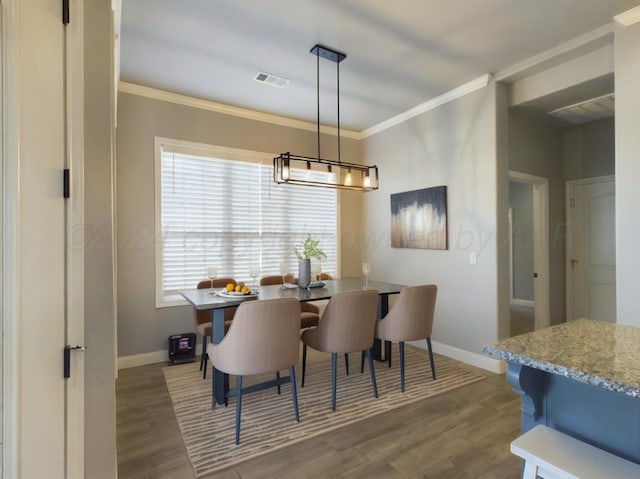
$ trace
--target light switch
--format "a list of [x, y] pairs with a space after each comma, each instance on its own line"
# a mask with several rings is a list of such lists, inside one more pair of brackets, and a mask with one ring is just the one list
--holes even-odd
[[476, 251], [469, 254], [469, 263], [472, 264], [477, 264], [478, 258]]

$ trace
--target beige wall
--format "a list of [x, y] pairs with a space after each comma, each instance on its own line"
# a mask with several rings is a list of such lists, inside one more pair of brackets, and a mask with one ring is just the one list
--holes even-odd
[[[497, 240], [497, 196], [498, 184], [496, 113], [496, 84], [487, 87], [425, 113], [364, 140], [364, 157], [367, 163], [380, 165], [380, 190], [364, 195], [363, 207], [362, 256], [372, 263], [372, 278], [407, 284], [435, 283], [439, 287], [433, 338], [439, 342], [479, 354], [483, 346], [498, 339], [498, 250], [506, 247]], [[390, 194], [440, 185], [447, 185], [449, 250], [403, 249], [390, 247]], [[478, 264], [471, 265], [468, 256], [473, 252], [478, 253]]]
[[[283, 127], [119, 92], [117, 146], [118, 280], [118, 357], [165, 350], [168, 335], [193, 331], [192, 310], [187, 306], [155, 309], [154, 174], [154, 136], [277, 154], [284, 151], [311, 156], [316, 154], [316, 132]], [[360, 228], [360, 206], [362, 193], [342, 192], [340, 196], [341, 259], [343, 277], [359, 274], [360, 254], [358, 242], [353, 240]], [[341, 141], [341, 156], [346, 161], [359, 162], [361, 158], [360, 143], [343, 137]], [[336, 137], [322, 135], [322, 157], [336, 158]]]
[[616, 94], [616, 239], [617, 322], [640, 326], [640, 303], [638, 299], [638, 272], [640, 268], [640, 251], [637, 240], [640, 235], [640, 188], [637, 183], [640, 176], [640, 136], [638, 129], [640, 110], [640, 61], [640, 22], [628, 27], [616, 26], [615, 36]]
[[609, 175], [613, 175], [615, 171], [615, 119], [611, 117], [572, 128], [563, 134], [563, 150], [564, 176], [565, 180], [569, 180]]

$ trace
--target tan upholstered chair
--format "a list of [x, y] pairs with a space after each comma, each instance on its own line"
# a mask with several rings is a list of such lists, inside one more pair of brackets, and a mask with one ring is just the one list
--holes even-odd
[[[376, 324], [375, 337], [383, 341], [399, 341], [400, 355], [401, 391], [404, 392], [404, 342], [416, 340], [426, 339], [433, 381], [436, 377], [430, 337], [432, 332], [437, 291], [437, 285], [426, 285], [407, 287], [403, 289], [392, 307], [386, 316]], [[391, 364], [391, 355], [389, 355], [389, 367]]]
[[[264, 384], [265, 387], [274, 386], [290, 381], [296, 422], [299, 421], [295, 376], [295, 366], [299, 357], [299, 328], [300, 304], [295, 298], [281, 298], [277, 299], [243, 302], [238, 308], [227, 333], [220, 343], [208, 345], [207, 349], [210, 359], [217, 369], [225, 373], [236, 375], [236, 428], [235, 443], [239, 444], [239, 437], [242, 393], [242, 377], [246, 375], [256, 375], [276, 372], [278, 379]], [[289, 368], [289, 377], [280, 379], [279, 371]], [[215, 397], [213, 403], [215, 407]]]
[[331, 297], [317, 327], [309, 329], [303, 331], [301, 336], [303, 343], [303, 362], [302, 385], [304, 385], [304, 381], [306, 366], [306, 350], [308, 346], [319, 351], [328, 352], [332, 354], [332, 411], [336, 406], [336, 390], [337, 354], [361, 351], [367, 351], [374, 397], [378, 397], [375, 375], [371, 353], [371, 349], [373, 345], [378, 301], [378, 290], [357, 290], [346, 292], [338, 293]]
[[[301, 302], [300, 328], [304, 329], [317, 326], [319, 319], [319, 308], [318, 306], [308, 302]], [[263, 276], [260, 281], [260, 286], [279, 285], [283, 284], [283, 276], [279, 275]]]
[[269, 275], [261, 277], [260, 281], [260, 285], [262, 286], [275, 285], [281, 285], [284, 283], [284, 279], [282, 275]]
[[[211, 310], [194, 310], [194, 325], [196, 330], [202, 337], [202, 348], [200, 366], [200, 371], [203, 371], [203, 379], [206, 379], [207, 366], [206, 368], [207, 354], [206, 350], [207, 338], [211, 338], [212, 328], [212, 323]], [[233, 318], [235, 312], [237, 308], [233, 307], [224, 309], [225, 331], [227, 330]], [[213, 280], [213, 288], [224, 288], [228, 283], [237, 284], [233, 278], [218, 278]], [[211, 280], [208, 279], [198, 282], [197, 289], [211, 288]]]

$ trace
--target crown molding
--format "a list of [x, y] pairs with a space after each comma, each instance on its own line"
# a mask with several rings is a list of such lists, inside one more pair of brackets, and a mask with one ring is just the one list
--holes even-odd
[[[609, 23], [601, 27], [574, 38], [559, 45], [511, 66], [496, 73], [494, 76], [495, 81], [512, 80], [516, 80], [520, 77], [530, 75], [532, 69], [547, 69], [545, 68], [539, 68], [546, 63], [560, 62], [565, 61], [567, 55], [593, 44], [595, 48], [605, 43], [613, 43], [613, 23]], [[610, 40], [606, 38], [610, 35]], [[546, 65], [549, 67], [554, 65]]]
[[487, 86], [492, 78], [492, 74], [485, 74], [480, 77], [473, 80], [451, 90], [439, 96], [429, 100], [391, 118], [364, 130], [360, 134], [363, 139], [404, 122], [416, 116], [475, 91]]
[[[268, 123], [293, 128], [316, 132], [317, 124], [298, 120], [214, 102], [128, 82], [120, 81], [118, 91], [124, 93], [145, 97], [191, 107]], [[490, 74], [485, 74], [478, 78], [460, 86], [391, 118], [360, 132], [341, 129], [340, 133], [342, 137], [359, 140], [385, 130], [423, 113], [488, 85], [492, 78]], [[337, 136], [337, 128], [321, 126], [320, 131], [325, 134]]]
[[[119, 92], [131, 94], [204, 110], [220, 113], [281, 126], [316, 132], [317, 130], [317, 124], [252, 110], [233, 106], [171, 92], [128, 82], [120, 81], [118, 89]], [[340, 136], [352, 139], [360, 139], [360, 133], [350, 130], [340, 129]], [[320, 126], [321, 133], [337, 136], [337, 129], [332, 127]]]
[[617, 15], [613, 17], [614, 21], [626, 27], [628, 27], [636, 23], [640, 22], [640, 5]]

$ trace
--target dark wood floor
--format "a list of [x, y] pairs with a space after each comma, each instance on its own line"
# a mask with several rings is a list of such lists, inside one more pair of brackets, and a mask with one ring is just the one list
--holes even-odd
[[[248, 461], [209, 477], [250, 479], [255, 478], [373, 478], [396, 479], [416, 478], [494, 479], [519, 477], [520, 461], [509, 453], [509, 443], [519, 435], [519, 397], [507, 386], [504, 376], [484, 372], [486, 380], [440, 395], [296, 444], [282, 450]], [[190, 479], [194, 477], [176, 421], [161, 370], [164, 363], [120, 370], [117, 386], [118, 479], [159, 478]]]
[[534, 331], [535, 330], [534, 307], [522, 306], [512, 304], [510, 307], [511, 332], [510, 330], [511, 336], [514, 336]]

